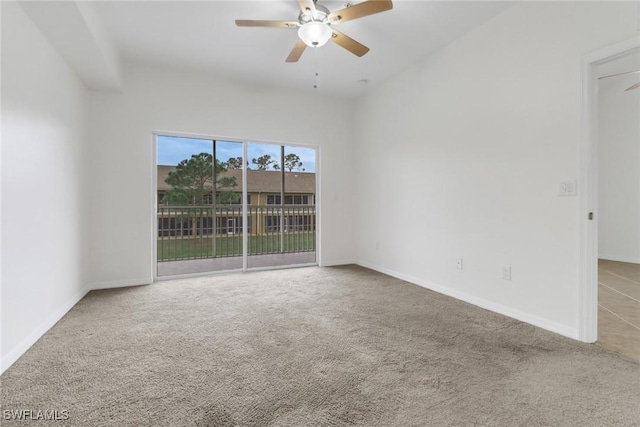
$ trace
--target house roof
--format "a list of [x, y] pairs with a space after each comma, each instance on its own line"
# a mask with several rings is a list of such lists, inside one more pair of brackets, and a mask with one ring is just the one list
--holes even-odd
[[[281, 171], [262, 171], [249, 169], [247, 173], [249, 193], [280, 193]], [[285, 192], [290, 193], [311, 194], [315, 193], [316, 183], [316, 174], [307, 172], [285, 172]], [[158, 165], [157, 170], [157, 179], [158, 191], [165, 191], [171, 188], [165, 181], [171, 171], [175, 171], [175, 166]], [[242, 174], [242, 170], [238, 169], [230, 169], [220, 175], [223, 177], [235, 177], [237, 182], [236, 191], [240, 191], [243, 185]]]

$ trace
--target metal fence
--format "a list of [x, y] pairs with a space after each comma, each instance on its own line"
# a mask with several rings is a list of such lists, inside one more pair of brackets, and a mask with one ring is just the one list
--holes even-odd
[[[216, 206], [158, 206], [158, 262], [167, 261], [242, 256], [244, 219], [242, 207], [234, 205]], [[315, 251], [316, 221], [315, 205], [285, 205], [283, 206], [249, 206], [247, 218], [248, 255], [253, 255]]]

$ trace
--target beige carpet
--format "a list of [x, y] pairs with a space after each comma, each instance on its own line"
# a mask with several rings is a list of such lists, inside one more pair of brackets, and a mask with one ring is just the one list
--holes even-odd
[[1, 409], [66, 410], [70, 418], [65, 423], [2, 421], [2, 426], [20, 425], [129, 426], [193, 425], [200, 426], [420, 426], [427, 425], [574, 426], [637, 425], [640, 421], [640, 364], [596, 346], [580, 343], [362, 268], [350, 266], [335, 268], [307, 268], [165, 282], [145, 287], [91, 292], [1, 377]]

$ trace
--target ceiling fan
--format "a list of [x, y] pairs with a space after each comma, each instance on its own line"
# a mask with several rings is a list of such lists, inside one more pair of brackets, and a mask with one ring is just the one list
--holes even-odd
[[301, 10], [296, 21], [235, 20], [236, 25], [242, 27], [274, 27], [297, 28], [299, 38], [285, 62], [297, 62], [307, 47], [321, 47], [330, 40], [359, 57], [363, 56], [368, 52], [369, 48], [333, 28], [334, 26], [344, 22], [386, 11], [393, 8], [392, 0], [369, 0], [353, 5], [348, 4], [345, 8], [332, 12], [324, 6], [316, 4], [316, 0], [298, 0]]

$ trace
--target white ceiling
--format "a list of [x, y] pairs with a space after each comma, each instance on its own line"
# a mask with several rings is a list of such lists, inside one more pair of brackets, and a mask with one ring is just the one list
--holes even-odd
[[[94, 3], [96, 13], [111, 36], [124, 61], [149, 64], [157, 66], [199, 70], [253, 84], [313, 91], [315, 70], [319, 72], [317, 91], [347, 97], [354, 97], [403, 70], [510, 7], [513, 2], [479, 2], [395, 0], [393, 10], [341, 24], [336, 28], [371, 48], [370, 52], [360, 59], [332, 42], [316, 50], [307, 49], [298, 63], [285, 63], [285, 59], [297, 40], [296, 30], [285, 28], [240, 28], [235, 26], [235, 19], [295, 20], [299, 12], [298, 2], [291, 0], [235, 1], [104, 1]], [[345, 7], [345, 1], [321, 1], [331, 11]]]

